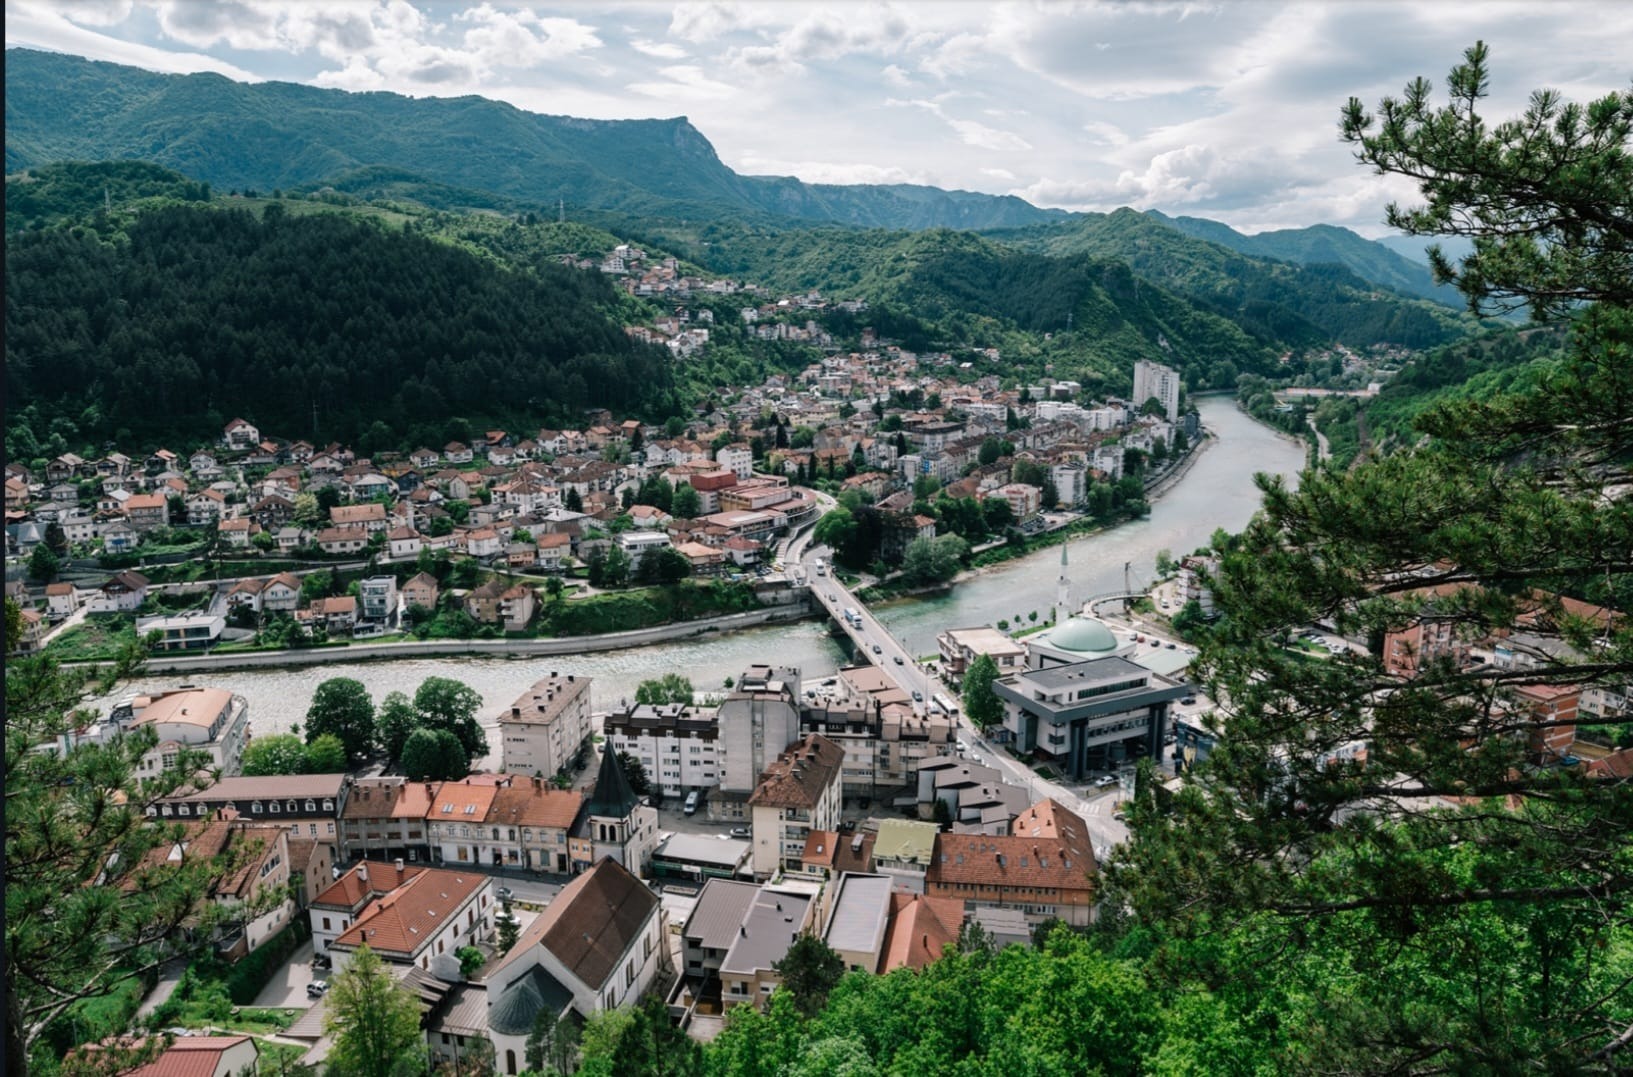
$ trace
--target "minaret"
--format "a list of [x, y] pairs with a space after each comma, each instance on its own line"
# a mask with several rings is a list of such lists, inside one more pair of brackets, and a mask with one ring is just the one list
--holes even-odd
[[1055, 614], [1055, 621], [1057, 625], [1064, 624], [1071, 614], [1070, 583], [1068, 577], [1068, 563], [1067, 544], [1063, 543], [1061, 549], [1060, 572], [1057, 585], [1057, 590]]

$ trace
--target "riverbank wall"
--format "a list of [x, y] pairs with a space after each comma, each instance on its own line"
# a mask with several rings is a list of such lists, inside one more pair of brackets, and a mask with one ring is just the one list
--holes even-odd
[[803, 602], [704, 619], [600, 635], [526, 639], [444, 639], [287, 650], [195, 655], [154, 654], [143, 666], [148, 672], [187, 672], [298, 666], [452, 656], [509, 657], [521, 658], [549, 655], [568, 655], [624, 649], [723, 634], [760, 626], [805, 620], [813, 615], [809, 605]]

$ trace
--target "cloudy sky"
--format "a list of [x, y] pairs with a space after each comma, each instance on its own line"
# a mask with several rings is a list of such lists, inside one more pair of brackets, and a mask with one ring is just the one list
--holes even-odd
[[1492, 114], [1515, 113], [1532, 87], [1552, 86], [1579, 100], [1628, 87], [1633, 70], [1633, 3], [1349, 2], [819, 3], [650, 2], [445, 4], [416, 0], [6, 0], [6, 44], [44, 48], [171, 72], [214, 71], [245, 80], [286, 80], [351, 90], [389, 90], [418, 96], [480, 94], [538, 112], [600, 118], [688, 116], [735, 170], [825, 182], [907, 182], [1018, 195], [1040, 205], [1100, 211], [1124, 205], [1221, 219], [1248, 232], [1328, 221], [1379, 236], [1382, 204], [1412, 192], [1366, 174], [1336, 140], [1337, 109], [1352, 94], [1372, 103], [1420, 73], [1441, 82], [1464, 48], [1483, 38], [1493, 51]]

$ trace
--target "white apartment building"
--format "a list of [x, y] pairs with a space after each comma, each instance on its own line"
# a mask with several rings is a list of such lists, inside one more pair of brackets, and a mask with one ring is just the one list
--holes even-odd
[[498, 719], [503, 772], [513, 775], [551, 777], [568, 766], [592, 733], [591, 711], [591, 677], [552, 672], [549, 676], [538, 681], [501, 712]]
[[667, 797], [677, 797], [694, 790], [711, 788], [719, 784], [722, 773], [718, 716], [716, 710], [673, 704], [656, 705], [636, 704], [607, 714], [603, 720], [603, 732], [618, 753], [627, 752], [640, 763], [651, 785]]
[[1165, 416], [1169, 422], [1177, 421], [1181, 381], [1179, 373], [1170, 367], [1140, 359], [1135, 365], [1133, 383], [1132, 403], [1137, 411], [1146, 401], [1154, 397], [1162, 403]]
[[823, 735], [809, 735], [788, 748], [767, 768], [749, 800], [753, 830], [752, 867], [757, 876], [768, 877], [784, 869], [800, 871], [807, 840], [812, 830], [835, 830], [840, 820], [842, 801], [842, 778], [843, 748]]

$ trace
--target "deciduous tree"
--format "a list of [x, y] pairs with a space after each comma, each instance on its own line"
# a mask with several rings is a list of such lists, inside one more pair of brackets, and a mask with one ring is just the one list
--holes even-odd
[[365, 944], [358, 948], [344, 970], [333, 978], [326, 1002], [323, 1031], [334, 1038], [328, 1054], [329, 1071], [359, 1077], [405, 1077], [425, 1073], [425, 1042], [420, 1027], [420, 1007], [418, 999], [391, 974], [377, 955]]
[[333, 735], [339, 738], [351, 760], [362, 760], [373, 750], [375, 742], [375, 707], [366, 687], [354, 678], [329, 678], [318, 685], [306, 715], [305, 731], [309, 743], [324, 735]]
[[965, 672], [962, 690], [962, 699], [965, 716], [979, 728], [985, 729], [1002, 722], [1003, 706], [991, 685], [1000, 675], [996, 664], [990, 655], [977, 655]]

